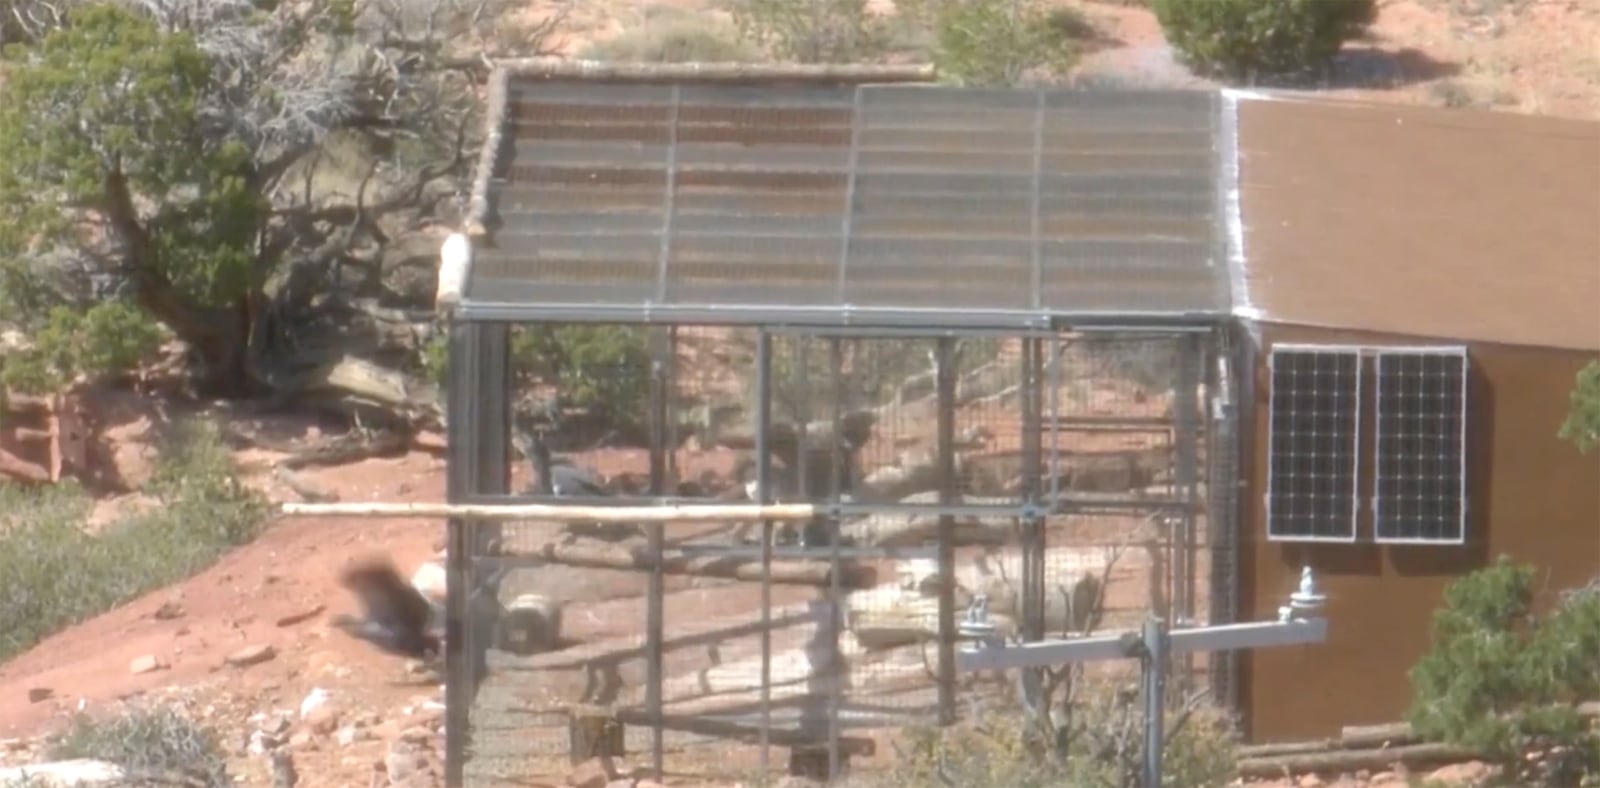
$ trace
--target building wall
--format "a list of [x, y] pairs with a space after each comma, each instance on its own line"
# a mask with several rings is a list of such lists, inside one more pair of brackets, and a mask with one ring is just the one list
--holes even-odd
[[[1577, 370], [1600, 354], [1480, 343], [1469, 345], [1467, 544], [1460, 546], [1394, 546], [1370, 544], [1371, 522], [1361, 522], [1357, 544], [1299, 544], [1267, 541], [1265, 503], [1269, 387], [1266, 352], [1277, 342], [1441, 345], [1438, 340], [1262, 324], [1254, 380], [1241, 505], [1240, 612], [1245, 621], [1271, 618], [1296, 585], [1301, 565], [1312, 566], [1328, 596], [1329, 639], [1326, 643], [1241, 653], [1239, 699], [1249, 740], [1258, 742], [1309, 739], [1336, 734], [1341, 726], [1403, 720], [1412, 693], [1406, 672], [1428, 649], [1431, 617], [1450, 581], [1505, 554], [1541, 567], [1542, 602], [1550, 602], [1558, 591], [1600, 575], [1600, 455], [1585, 456], [1557, 437]], [[1370, 489], [1370, 461], [1363, 460], [1362, 489]]]

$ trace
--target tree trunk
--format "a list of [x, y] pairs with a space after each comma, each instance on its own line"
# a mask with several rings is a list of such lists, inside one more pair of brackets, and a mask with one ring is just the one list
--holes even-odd
[[105, 204], [103, 209], [109, 225], [120, 238], [127, 254], [123, 268], [131, 278], [137, 303], [155, 319], [168, 327], [199, 359], [202, 369], [200, 381], [203, 396], [240, 397], [259, 391], [255, 376], [250, 373], [247, 353], [251, 324], [248, 297], [242, 297], [227, 307], [207, 308], [190, 302], [159, 267], [147, 232], [140, 218], [124, 173], [114, 170], [107, 173], [104, 183]]

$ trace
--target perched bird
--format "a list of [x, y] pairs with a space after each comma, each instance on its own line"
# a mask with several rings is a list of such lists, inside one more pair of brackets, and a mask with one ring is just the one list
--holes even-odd
[[429, 661], [442, 655], [442, 640], [439, 633], [442, 611], [403, 577], [387, 557], [375, 556], [356, 561], [343, 571], [340, 578], [341, 585], [356, 595], [362, 604], [364, 614], [362, 619], [343, 614], [333, 617], [330, 624], [391, 654]]
[[607, 496], [611, 495], [600, 476], [591, 469], [575, 465], [565, 458], [558, 460], [553, 457], [542, 435], [536, 432], [522, 438], [537, 478], [536, 483], [543, 493], [558, 496]]
[[[564, 458], [557, 460], [553, 458], [542, 434], [537, 431], [516, 433], [513, 440], [518, 449], [533, 465], [535, 479], [528, 492], [561, 497], [608, 497], [614, 495], [599, 475], [590, 469], [575, 465]], [[614, 523], [610, 524], [569, 522], [564, 527], [566, 534], [592, 536], [614, 542], [642, 535], [641, 527], [632, 523]]]

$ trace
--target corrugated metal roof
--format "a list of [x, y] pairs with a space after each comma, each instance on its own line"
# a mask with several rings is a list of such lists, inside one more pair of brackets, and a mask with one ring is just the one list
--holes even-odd
[[572, 316], [818, 323], [1036, 324], [1053, 317], [1170, 318], [1225, 316], [1230, 309], [1216, 186], [1218, 98], [1209, 91], [986, 90], [820, 81], [761, 84], [725, 81], [513, 77], [506, 81], [499, 144], [486, 162], [484, 226], [462, 308], [469, 315], [533, 316], [534, 312]]

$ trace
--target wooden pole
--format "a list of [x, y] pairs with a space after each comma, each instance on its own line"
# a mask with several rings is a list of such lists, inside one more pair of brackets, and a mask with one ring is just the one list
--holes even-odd
[[809, 504], [760, 505], [750, 504], [729, 504], [638, 506], [593, 506], [541, 504], [476, 504], [351, 502], [319, 503], [286, 502], [281, 505], [281, 513], [287, 516], [448, 519], [457, 518], [500, 521], [543, 520], [612, 523], [638, 523], [774, 521], [801, 521], [813, 519], [817, 511]]

